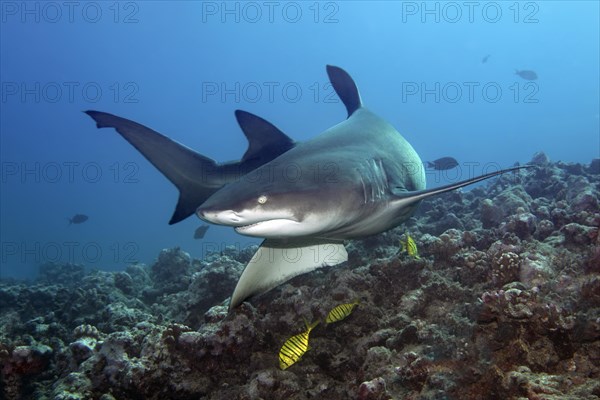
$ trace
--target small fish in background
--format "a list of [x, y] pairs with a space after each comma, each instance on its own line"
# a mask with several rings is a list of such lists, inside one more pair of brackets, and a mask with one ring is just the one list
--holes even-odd
[[69, 220], [69, 225], [74, 224], [80, 224], [85, 222], [90, 218], [86, 215], [82, 214], [76, 214], [71, 218], [67, 218], [68, 222]]
[[328, 324], [340, 321], [348, 317], [359, 304], [359, 298], [350, 303], [340, 304], [332, 309], [328, 314], [326, 318], [326, 323]]
[[526, 80], [531, 80], [529, 81], [535, 80], [538, 78], [537, 74], [535, 71], [529, 70], [515, 70], [515, 74]]
[[481, 63], [486, 63], [491, 55], [487, 54], [489, 55], [484, 56], [481, 61]]
[[284, 370], [288, 368], [300, 360], [304, 354], [309, 348], [309, 333], [318, 325], [320, 321], [318, 320], [310, 325], [305, 320], [306, 327], [306, 331], [287, 339], [281, 348], [279, 354], [279, 364], [281, 369]]
[[402, 252], [407, 252], [409, 256], [415, 259], [420, 259], [417, 246], [413, 238], [408, 234], [406, 234], [406, 238], [403, 242], [401, 239], [400, 243], [402, 247]]
[[427, 162], [427, 166], [428, 168], [432, 168], [436, 170], [448, 170], [458, 166], [458, 164], [457, 160], [451, 157], [443, 157], [438, 159], [431, 162]]
[[194, 235], [194, 239], [202, 239], [205, 235], [210, 226], [208, 225], [202, 225], [196, 229]]

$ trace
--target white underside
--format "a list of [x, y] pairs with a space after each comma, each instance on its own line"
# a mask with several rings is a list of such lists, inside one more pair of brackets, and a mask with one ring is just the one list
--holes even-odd
[[263, 242], [246, 267], [242, 274], [232, 295], [230, 303], [230, 309], [236, 307], [245, 299], [253, 295], [265, 292], [281, 284], [298, 275], [309, 272], [324, 266], [333, 266], [348, 260], [348, 255], [342, 243], [310, 238], [286, 241], [268, 239]]

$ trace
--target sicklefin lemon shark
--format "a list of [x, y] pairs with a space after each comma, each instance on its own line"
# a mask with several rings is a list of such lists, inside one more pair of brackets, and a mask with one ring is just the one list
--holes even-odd
[[363, 106], [356, 86], [350, 75], [339, 67], [327, 66], [327, 72], [333, 87], [347, 109], [348, 118], [307, 142], [296, 143], [272, 124], [248, 112], [237, 110], [235, 114], [239, 124], [249, 143], [248, 149], [240, 160], [221, 164], [143, 125], [125, 118], [99, 111], [85, 111], [95, 121], [98, 128], [113, 127], [179, 189], [179, 200], [169, 224], [174, 224], [195, 213], [202, 219], [212, 223], [234, 227], [238, 233], [265, 239], [242, 273], [231, 298], [230, 310], [251, 296], [267, 291], [294, 277], [324, 266], [338, 265], [348, 259], [342, 240], [369, 236], [394, 228], [410, 217], [423, 199], [529, 166], [513, 167], [441, 187], [426, 190], [425, 174], [422, 162], [415, 150], [393, 126]]
[[209, 197], [197, 210], [197, 216], [211, 223], [233, 227], [241, 234], [265, 239], [242, 273], [230, 301], [230, 309], [238, 305], [250, 296], [267, 291], [298, 275], [326, 266], [336, 265], [348, 259], [342, 240], [366, 237], [392, 229], [410, 217], [423, 199], [529, 166], [513, 167], [437, 188], [427, 189], [423, 164], [417, 153], [393, 126], [363, 106], [357, 87], [349, 74], [339, 67], [327, 66], [327, 72], [333, 87], [348, 111], [348, 118], [308, 141], [300, 143], [236, 181], [229, 183]]

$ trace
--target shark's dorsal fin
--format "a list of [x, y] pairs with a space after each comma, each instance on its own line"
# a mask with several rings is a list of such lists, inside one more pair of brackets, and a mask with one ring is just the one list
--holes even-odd
[[325, 266], [332, 266], [348, 260], [348, 255], [344, 246], [341, 241], [323, 240], [312, 238], [305, 238], [301, 239], [289, 240], [266, 239], [249, 262], [241, 275], [231, 298], [229, 309], [235, 308], [247, 298], [253, 295], [265, 292], [289, 280], [298, 275], [306, 273]]
[[169, 224], [173, 224], [181, 221], [194, 213], [197, 207], [201, 204], [221, 186], [213, 186], [202, 178], [218, 168], [217, 164], [211, 159], [200, 154], [177, 142], [145, 126], [130, 120], [107, 113], [89, 110], [84, 112], [94, 119], [98, 128], [112, 127], [131, 144], [164, 175], [179, 189], [179, 197], [177, 205]]
[[246, 162], [250, 160], [259, 158], [264, 159], [271, 159], [291, 149], [294, 145], [294, 141], [271, 123], [251, 113], [240, 110], [236, 110], [235, 115], [239, 125], [247, 139], [249, 144], [247, 149], [240, 162]]
[[348, 113], [348, 118], [358, 109], [362, 106], [360, 95], [357, 87], [354, 81], [346, 71], [339, 67], [327, 65], [326, 69], [331, 83], [334, 89], [346, 108]]

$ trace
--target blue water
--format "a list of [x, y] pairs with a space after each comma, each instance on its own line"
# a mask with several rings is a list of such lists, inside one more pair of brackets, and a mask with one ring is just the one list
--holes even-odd
[[[151, 263], [163, 248], [179, 246], [196, 257], [229, 244], [245, 247], [258, 241], [213, 225], [201, 242], [192, 238], [200, 221], [194, 216], [174, 226], [167, 225], [177, 200], [177, 190], [113, 129], [97, 130], [92, 120], [80, 111], [93, 108], [136, 120], [218, 161], [239, 159], [247, 144], [232, 114], [238, 107], [265, 117], [297, 141], [306, 141], [347, 116], [328, 84], [325, 64], [340, 65], [356, 79], [365, 105], [391, 122], [411, 142], [424, 161], [451, 155], [462, 163], [461, 176], [454, 173], [429, 175], [429, 186], [466, 177], [469, 164], [477, 175], [487, 168], [527, 162], [535, 152], [542, 150], [553, 160], [587, 163], [599, 155], [599, 2], [473, 2], [472, 8], [462, 2], [227, 2], [1, 2], [1, 10], [1, 226], [1, 277], [34, 277], [39, 264], [48, 261], [83, 263], [91, 268], [116, 270], [136, 261]], [[530, 82], [516, 76], [515, 70], [534, 70], [540, 78]], [[66, 218], [78, 213], [88, 214], [88, 222], [69, 226]]]

